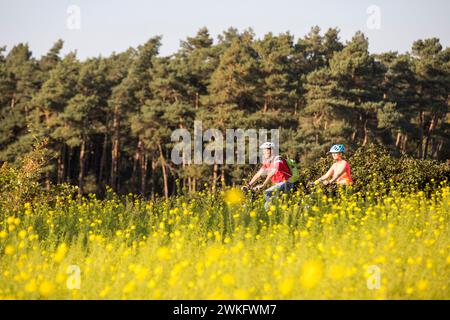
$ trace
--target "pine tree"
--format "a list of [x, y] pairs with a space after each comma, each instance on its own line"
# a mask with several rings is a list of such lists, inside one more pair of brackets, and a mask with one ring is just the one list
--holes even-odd
[[[34, 95], [31, 102], [32, 110], [29, 117], [30, 123], [30, 135], [34, 136], [39, 139], [43, 139], [44, 137], [51, 138], [48, 143], [48, 147], [52, 152], [54, 156], [47, 169], [47, 182], [50, 182], [50, 173], [54, 172], [58, 166], [58, 162], [61, 157], [62, 148], [64, 141], [53, 135], [60, 125], [59, 118], [59, 114], [65, 110], [70, 99], [74, 97], [77, 93], [77, 82], [80, 64], [76, 57], [75, 53], [68, 53], [49, 73], [48, 78], [43, 84], [39, 91]], [[57, 159], [55, 164], [54, 159]]]
[[377, 112], [382, 106], [381, 99], [382, 93], [381, 89], [378, 85], [382, 73], [373, 56], [368, 53], [368, 40], [361, 32], [357, 32], [350, 42], [346, 46], [342, 51], [336, 53], [330, 62], [331, 75], [337, 82], [338, 95], [345, 103], [348, 108], [352, 108], [352, 116], [348, 118], [353, 130], [351, 141], [354, 143], [360, 143], [365, 146], [371, 137], [373, 138], [373, 132], [377, 125]]
[[293, 112], [295, 101], [295, 91], [297, 84], [297, 78], [292, 74], [293, 66], [292, 60], [294, 53], [293, 36], [288, 33], [275, 36], [269, 33], [261, 40], [255, 42], [255, 50], [257, 51], [260, 71], [263, 80], [260, 86], [263, 98], [263, 112], [267, 112], [269, 108], [280, 109], [291, 109]]
[[31, 148], [32, 140], [28, 134], [27, 119], [31, 111], [30, 102], [32, 97], [39, 87], [39, 83], [37, 75], [38, 69], [37, 63], [33, 57], [31, 52], [26, 44], [20, 44], [13, 47], [2, 64], [2, 79], [3, 77], [2, 86], [5, 91], [2, 95], [4, 102], [1, 110], [0, 123], [0, 150], [0, 160], [12, 162]]
[[[122, 135], [129, 136], [130, 129], [130, 125], [126, 123], [139, 109], [151, 95], [148, 85], [151, 80], [151, 69], [153, 57], [157, 55], [160, 44], [161, 37], [154, 37], [138, 48], [136, 55], [126, 76], [113, 90], [111, 97], [109, 100], [109, 104], [112, 109], [112, 148], [111, 167], [110, 184], [114, 191], [119, 189], [118, 177], [119, 161], [121, 150], [120, 142]], [[137, 149], [140, 142], [136, 142]]]
[[[226, 129], [233, 128], [247, 128], [249, 122], [247, 116], [258, 110], [262, 110], [262, 106], [258, 104], [258, 97], [262, 97], [261, 86], [261, 78], [258, 60], [258, 55], [253, 45], [254, 34], [252, 30], [246, 30], [241, 34], [229, 33], [228, 36], [229, 41], [222, 42], [227, 45], [220, 57], [220, 61], [218, 66], [211, 76], [211, 80], [208, 90], [208, 95], [205, 99], [205, 108], [198, 113], [199, 119], [203, 120], [205, 126], [221, 130], [224, 133]], [[214, 164], [213, 169], [212, 176], [210, 185], [214, 188], [219, 177], [219, 164]], [[222, 164], [220, 178], [224, 179], [226, 174], [224, 165]]]
[[[437, 38], [414, 41], [412, 50], [414, 69], [417, 79], [418, 104], [416, 109], [418, 114], [418, 142], [417, 157], [427, 158], [430, 152], [429, 148], [431, 140], [436, 129], [448, 113], [448, 104], [450, 88], [450, 75], [448, 71], [448, 66], [450, 59], [450, 50], [443, 50], [442, 46]], [[433, 149], [437, 148], [434, 145]]]
[[384, 77], [381, 84], [383, 92], [383, 101], [388, 102], [383, 108], [378, 111], [379, 125], [380, 128], [389, 130], [390, 135], [387, 139], [383, 141], [385, 145], [390, 145], [401, 153], [407, 153], [408, 149], [408, 143], [415, 134], [415, 129], [410, 120], [414, 117], [414, 107], [417, 103], [416, 82], [416, 78], [412, 66], [410, 55], [406, 54], [399, 55], [395, 52], [389, 52], [376, 57], [385, 68]]

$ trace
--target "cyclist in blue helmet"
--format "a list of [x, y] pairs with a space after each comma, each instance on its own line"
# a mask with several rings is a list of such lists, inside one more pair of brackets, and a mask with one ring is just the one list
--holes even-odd
[[350, 185], [353, 181], [351, 175], [350, 166], [348, 162], [343, 159], [343, 155], [345, 148], [343, 144], [336, 144], [331, 147], [328, 153], [332, 155], [334, 162], [328, 171], [321, 177], [314, 182], [315, 184], [322, 183], [325, 185], [329, 184], [336, 183], [340, 185]]

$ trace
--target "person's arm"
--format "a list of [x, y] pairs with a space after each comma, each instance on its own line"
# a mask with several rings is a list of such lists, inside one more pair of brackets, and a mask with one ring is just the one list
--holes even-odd
[[272, 177], [275, 173], [276, 172], [270, 171], [267, 176], [263, 183], [255, 187], [256, 190], [262, 189], [263, 188], [268, 184]]
[[334, 166], [331, 166], [329, 170], [322, 176], [313, 183], [315, 184], [319, 183], [328, 179], [332, 176], [334, 170]]
[[258, 171], [253, 177], [247, 184], [248, 187], [251, 187], [252, 184], [260, 178], [264, 171], [264, 169], [262, 166]]
[[262, 184], [256, 186], [254, 189], [257, 190], [264, 188], [270, 181], [273, 176], [279, 169], [280, 162], [277, 162], [268, 169], [267, 170], [267, 174], [266, 178]]
[[346, 163], [344, 161], [344, 165], [338, 166], [338, 168], [336, 168], [336, 172], [334, 176], [334, 178], [332, 178], [329, 182], [330, 184], [335, 182], [345, 171], [346, 167]]

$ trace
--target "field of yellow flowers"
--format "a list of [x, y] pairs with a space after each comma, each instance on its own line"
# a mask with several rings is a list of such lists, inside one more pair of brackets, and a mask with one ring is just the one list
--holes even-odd
[[319, 189], [309, 194], [301, 192], [281, 197], [265, 212], [261, 198], [252, 201], [238, 189], [231, 188], [219, 193], [205, 192], [150, 201], [131, 195], [121, 198], [113, 194], [102, 200], [92, 195], [84, 198], [58, 197], [53, 201], [26, 202], [12, 212], [0, 212], [0, 299], [449, 299], [450, 251], [450, 187], [444, 182], [431, 191], [398, 192], [392, 185], [389, 194], [376, 190], [363, 194], [342, 189], [332, 196]]

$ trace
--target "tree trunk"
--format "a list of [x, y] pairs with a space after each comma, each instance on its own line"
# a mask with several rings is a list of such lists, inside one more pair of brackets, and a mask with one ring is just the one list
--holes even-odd
[[151, 166], [151, 187], [150, 185], [151, 199], [154, 200], [155, 198], [155, 183], [156, 185], [155, 176], [156, 176], [155, 174], [157, 163], [154, 159], [152, 159]]
[[268, 110], [268, 104], [267, 99], [265, 99], [263, 108], [263, 112], [266, 113]]
[[418, 147], [418, 156], [419, 158], [423, 158], [423, 127], [424, 117], [424, 113], [425, 112], [421, 111], [419, 113], [419, 135], [418, 140], [419, 138]]
[[195, 109], [198, 110], [199, 106], [199, 94], [197, 91], [195, 94]]
[[216, 189], [216, 185], [218, 178], [218, 165], [216, 161], [214, 163], [213, 169], [212, 186], [212, 191], [213, 193]]
[[221, 178], [222, 188], [225, 184], [225, 169], [223, 165], [222, 164], [221, 171]]
[[[186, 156], [183, 152], [182, 163], [182, 171], [183, 173], [181, 181], [181, 190], [185, 191], [186, 183], [187, 180], [184, 174], [186, 171], [186, 167], [189, 165], [186, 160]], [[183, 118], [180, 118], [179, 121], [179, 127], [180, 129], [184, 129], [183, 120], [184, 122]], [[197, 92], [197, 96], [198, 98], [198, 94]], [[198, 104], [198, 101], [197, 102]]]
[[113, 128], [112, 151], [111, 168], [110, 183], [113, 190], [116, 191], [118, 190], [118, 179], [117, 175], [118, 171], [118, 165], [120, 149], [120, 126], [119, 109], [117, 106], [114, 111]]
[[436, 154], [436, 158], [438, 161], [441, 160], [439, 154], [440, 156], [440, 153], [444, 144], [443, 141], [440, 141], [437, 147]]
[[10, 109], [14, 109], [16, 102], [16, 93], [13, 93], [10, 106], [12, 108]]
[[162, 168], [163, 179], [164, 185], [164, 195], [166, 199], [167, 199], [169, 195], [168, 186], [168, 180], [166, 168], [166, 164], [161, 144], [159, 142], [157, 143], [160, 155], [160, 159]]
[[107, 146], [108, 136], [106, 133], [104, 136], [104, 139], [102, 147], [102, 152], [101, 156], [99, 173], [98, 177], [98, 181], [101, 182], [103, 181], [103, 178], [105, 170], [106, 164], [106, 156]]
[[65, 162], [66, 144], [65, 146], [64, 142], [60, 149], [60, 155], [58, 158], [58, 166], [57, 183], [59, 184], [64, 182], [64, 178]]
[[133, 189], [136, 185], [137, 188], [137, 184], [138, 178], [137, 180], [138, 170], [138, 164], [140, 169], [142, 168], [139, 164], [141, 163], [142, 159], [142, 142], [139, 138], [135, 152], [133, 164], [132, 175]]
[[364, 132], [364, 137], [363, 144], [362, 143], [363, 147], [364, 145], [365, 147], [368, 142], [369, 138], [369, 133], [367, 127], [368, 119], [365, 119], [363, 128]]
[[407, 143], [408, 137], [409, 136], [405, 135], [403, 140], [402, 142], [401, 151], [402, 153], [406, 153]]
[[432, 131], [434, 130], [437, 125], [438, 121], [438, 116], [437, 112], [435, 112], [429, 126], [426, 137], [424, 151], [424, 159], [426, 159], [428, 155], [428, 151], [429, 143]]
[[148, 160], [147, 162], [147, 157], [144, 153], [141, 158], [141, 180], [140, 187], [142, 196], [143, 195], [145, 195], [146, 189], [146, 184], [147, 170]]
[[[47, 109], [44, 109], [45, 124], [46, 126], [47, 131], [50, 131], [49, 121], [49, 117], [50, 117], [49, 113]], [[45, 175], [45, 185], [47, 190], [50, 190], [50, 174], [48, 171]], [[15, 101], [14, 98], [13, 100]]]
[[45, 177], [45, 188], [48, 192], [50, 190], [51, 182], [50, 177], [50, 173], [48, 172], [46, 172]]
[[430, 154], [431, 158], [436, 159], [437, 157], [436, 153], [437, 151], [437, 146], [436, 139], [432, 138], [431, 141], [431, 150]]
[[401, 141], [402, 136], [400, 130], [397, 134], [396, 142], [395, 144], [397, 148], [399, 148]]
[[71, 162], [72, 154], [72, 148], [68, 147], [68, 157], [67, 162], [68, 160], [67, 167], [67, 176], [66, 174], [67, 180], [70, 184], [72, 180], [72, 160]]
[[355, 129], [352, 134], [352, 138], [351, 138], [353, 142], [356, 140], [357, 133], [357, 129]]
[[83, 195], [84, 170], [85, 172], [85, 153], [86, 143], [84, 137], [80, 148], [79, 161], [79, 167], [78, 186], [78, 193]]

